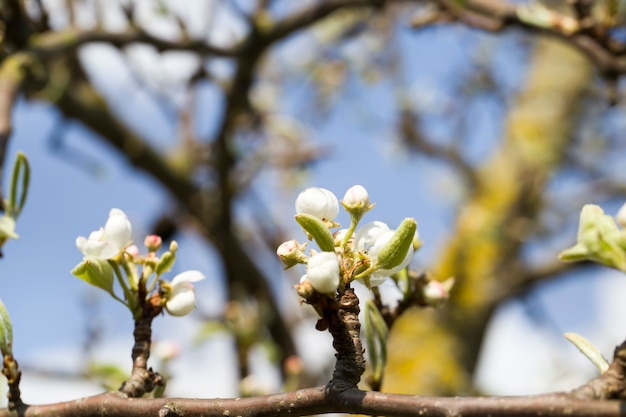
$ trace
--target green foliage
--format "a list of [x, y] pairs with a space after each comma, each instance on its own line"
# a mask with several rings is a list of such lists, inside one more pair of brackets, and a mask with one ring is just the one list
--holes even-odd
[[570, 341], [575, 346], [596, 366], [601, 373], [604, 373], [609, 367], [609, 363], [595, 346], [584, 337], [574, 333], [565, 333], [564, 335], [566, 339]]
[[13, 337], [12, 324], [6, 308], [3, 302], [0, 299], [0, 352], [4, 355], [12, 355], [12, 348]]
[[295, 216], [296, 220], [304, 230], [310, 238], [314, 239], [322, 251], [330, 252], [334, 252], [334, 240], [327, 225], [323, 221], [316, 217], [305, 213], [300, 213]]
[[113, 287], [114, 278], [112, 266], [105, 260], [94, 258], [88, 258], [79, 263], [71, 272], [71, 273], [89, 284], [104, 290], [114, 297], [117, 298], [114, 292]]
[[573, 261], [588, 260], [600, 263], [605, 265], [626, 272], [626, 232], [618, 228], [614, 220], [611, 216], [604, 214], [602, 208], [596, 205], [589, 204], [584, 206], [581, 212], [578, 233], [578, 240], [576, 244], [560, 253], [559, 258], [563, 261]]

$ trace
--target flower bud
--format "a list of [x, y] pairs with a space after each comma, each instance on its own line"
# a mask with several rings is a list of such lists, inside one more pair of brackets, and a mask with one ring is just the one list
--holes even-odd
[[447, 300], [449, 296], [449, 292], [454, 282], [454, 278], [449, 278], [447, 281], [441, 282], [434, 280], [429, 281], [422, 289], [422, 294], [424, 302], [428, 305], [434, 307], [438, 306], [442, 304]]
[[363, 215], [365, 213], [375, 206], [370, 203], [368, 192], [362, 185], [356, 185], [347, 190], [341, 202], [345, 209], [354, 217], [360, 219]]
[[366, 286], [370, 287], [380, 285], [390, 276], [405, 268], [410, 262], [414, 253], [413, 244], [417, 231], [415, 220], [409, 218], [404, 220], [397, 230], [390, 230], [385, 223], [376, 221], [365, 225], [357, 231], [354, 243], [355, 250], [368, 256], [371, 264], [371, 272], [368, 276], [362, 277]]
[[314, 216], [326, 222], [333, 222], [337, 215], [339, 210], [338, 201], [335, 195], [327, 189], [315, 187], [311, 187], [301, 192], [296, 199], [295, 206], [296, 213], [299, 214], [303, 213]]
[[139, 256], [139, 248], [135, 245], [129, 245], [125, 250], [125, 251], [131, 258], [135, 258]]
[[145, 245], [149, 252], [156, 252], [160, 249], [162, 244], [162, 240], [160, 236], [156, 235], [147, 235], [144, 241], [144, 245]]
[[399, 227], [386, 242], [381, 243], [382, 239], [378, 239], [371, 252], [373, 252], [377, 249], [378, 264], [380, 269], [393, 269], [394, 273], [404, 268], [410, 260], [407, 261], [407, 255], [413, 255], [413, 240], [418, 226], [413, 218], [408, 218], [403, 221]]
[[194, 286], [190, 283], [196, 282], [205, 278], [203, 274], [198, 271], [191, 270], [179, 274], [169, 283], [162, 282], [161, 286], [165, 303], [165, 307], [168, 313], [173, 316], [185, 316], [194, 310], [196, 306], [195, 301], [195, 291]]
[[172, 267], [175, 261], [175, 256], [171, 251], [166, 251], [157, 262], [154, 268], [158, 276], [162, 275], [164, 273], [169, 271]]
[[303, 275], [300, 280], [300, 283], [294, 286], [298, 295], [305, 299], [308, 299], [312, 297], [314, 293], [314, 289], [307, 277], [306, 275]]
[[307, 244], [300, 244], [294, 239], [284, 242], [278, 247], [276, 253], [281, 261], [285, 266], [285, 270], [297, 264], [307, 262], [306, 257], [304, 254], [304, 249]]
[[308, 261], [306, 277], [316, 291], [326, 294], [334, 293], [338, 288], [340, 281], [340, 275], [339, 264], [337, 256], [334, 252], [320, 252], [310, 257]]

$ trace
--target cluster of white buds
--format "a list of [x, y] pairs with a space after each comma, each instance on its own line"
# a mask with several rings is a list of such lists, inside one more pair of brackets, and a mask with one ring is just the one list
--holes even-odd
[[296, 219], [310, 240], [314, 240], [320, 251], [311, 250], [309, 255], [305, 254], [306, 243], [299, 243], [295, 239], [285, 242], [278, 247], [277, 254], [287, 269], [298, 264], [306, 264], [306, 272], [297, 288], [300, 295], [306, 298], [311, 295], [311, 288], [322, 294], [334, 296], [337, 290], [345, 287], [354, 280], [359, 280], [369, 287], [382, 284], [387, 278], [407, 267], [420, 243], [415, 220], [411, 218], [405, 219], [397, 229], [392, 229], [383, 222], [375, 221], [357, 228], [363, 215], [374, 207], [370, 202], [367, 190], [362, 185], [355, 185], [345, 192], [341, 204], [350, 216], [351, 222], [349, 229], [341, 229], [332, 234], [329, 229], [340, 227], [335, 221], [339, 211], [339, 200], [330, 190], [315, 187], [306, 189], [299, 194], [295, 202]]

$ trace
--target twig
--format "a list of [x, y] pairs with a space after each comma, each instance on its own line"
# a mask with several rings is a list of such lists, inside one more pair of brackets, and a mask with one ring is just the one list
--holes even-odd
[[137, 398], [153, 390], [155, 386], [162, 383], [162, 379], [160, 375], [147, 366], [150, 352], [152, 333], [151, 325], [153, 320], [162, 310], [157, 298], [154, 303], [146, 299], [145, 288], [140, 287], [143, 291], [138, 294], [138, 299], [142, 301], [142, 313], [140, 317], [135, 320], [134, 337], [134, 345], [132, 351], [133, 366], [131, 375], [127, 381], [120, 387], [120, 391], [129, 397], [133, 398]]

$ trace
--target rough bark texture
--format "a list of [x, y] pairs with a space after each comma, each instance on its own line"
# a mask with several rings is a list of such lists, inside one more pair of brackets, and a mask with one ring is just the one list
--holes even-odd
[[526, 80], [505, 124], [503, 141], [477, 173], [475, 186], [461, 204], [457, 223], [438, 263], [435, 274], [442, 279], [451, 276], [456, 277], [456, 284], [444, 312], [414, 311], [404, 315], [393, 328], [389, 350], [395, 352], [390, 357], [384, 390], [392, 392], [429, 394], [471, 392], [471, 377], [476, 366], [487, 323], [498, 303], [513, 293], [526, 282], [525, 266], [520, 264], [520, 254], [524, 243], [533, 229], [533, 222], [542, 207], [542, 198], [549, 175], [557, 168], [570, 144], [578, 107], [591, 79], [591, 65], [578, 51], [554, 40], [540, 39], [536, 45]]

